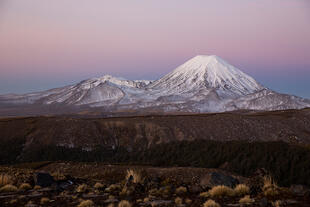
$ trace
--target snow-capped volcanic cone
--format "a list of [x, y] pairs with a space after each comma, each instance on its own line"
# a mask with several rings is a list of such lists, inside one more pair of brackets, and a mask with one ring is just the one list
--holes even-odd
[[202, 90], [207, 90], [209, 91], [215, 89], [219, 96], [225, 98], [231, 98], [245, 95], [256, 92], [263, 89], [263, 87], [251, 77], [241, 71], [228, 63], [219, 57], [214, 55], [207, 56], [205, 55], [199, 55], [191, 59], [160, 79], [147, 86], [147, 88], [162, 91], [160, 92], [167, 95], [174, 94], [187, 94], [192, 95], [192, 94]]
[[[57, 111], [62, 106], [75, 108], [86, 107], [94, 109], [99, 106], [98, 110], [111, 112], [123, 110], [128, 111], [151, 111], [206, 112], [219, 112], [243, 109], [260, 110], [297, 109], [310, 107], [310, 101], [305, 99], [290, 95], [280, 94], [264, 87], [251, 77], [217, 56], [213, 55], [208, 56], [204, 55], [199, 55], [189, 60], [165, 76], [155, 81], [139, 80], [128, 80], [107, 75], [99, 78], [94, 78], [82, 81], [80, 83], [46, 91], [19, 95], [10, 94], [0, 96], [0, 115], [2, 108], [5, 112], [8, 106], [14, 115], [14, 105], [22, 109], [25, 105], [33, 111], [42, 106], [50, 105], [51, 106], [57, 105]], [[39, 112], [44, 114], [45, 107]]]

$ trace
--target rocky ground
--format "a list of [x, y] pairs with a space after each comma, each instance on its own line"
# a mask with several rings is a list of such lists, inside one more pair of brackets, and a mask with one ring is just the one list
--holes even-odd
[[205, 207], [232, 206], [303, 206], [310, 206], [310, 194], [307, 187], [299, 185], [293, 185], [289, 188], [279, 187], [265, 170], [260, 169], [252, 176], [247, 178], [216, 169], [171, 167], [167, 168], [158, 168], [147, 166], [108, 165], [96, 163], [79, 163], [59, 162], [55, 163], [44, 162], [0, 167], [0, 206], [26, 206], [30, 207], [43, 206], [77, 206], [81, 207], [96, 206], [117, 206], [121, 207], [134, 206], [201, 206]]

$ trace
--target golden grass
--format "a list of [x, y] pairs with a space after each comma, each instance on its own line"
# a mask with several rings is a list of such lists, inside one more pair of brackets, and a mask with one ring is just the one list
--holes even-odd
[[51, 176], [56, 180], [62, 180], [66, 179], [65, 175], [61, 172], [58, 170], [55, 172], [51, 173]]
[[96, 184], [95, 182], [94, 188], [97, 189], [101, 189], [105, 187], [102, 183], [97, 182]]
[[123, 200], [118, 203], [118, 207], [131, 207], [132, 206], [131, 203], [126, 200]]
[[0, 188], [0, 192], [16, 192], [18, 190], [16, 186], [9, 184], [6, 185]]
[[206, 201], [203, 205], [203, 207], [222, 207], [220, 205], [213, 200], [210, 199]]
[[128, 196], [132, 194], [133, 192], [134, 191], [130, 188], [124, 187], [120, 193], [118, 194], [121, 196]]
[[151, 189], [149, 191], [150, 196], [151, 195], [156, 196], [160, 194], [159, 190], [158, 190], [155, 188]]
[[189, 205], [192, 203], [192, 200], [188, 198], [186, 198], [185, 201], [186, 204]]
[[277, 207], [279, 207], [284, 206], [284, 205], [283, 201], [279, 200], [274, 201], [276, 202], [272, 202], [272, 206]]
[[163, 197], [168, 197], [170, 195], [171, 191], [171, 187], [169, 186], [165, 186], [167, 187], [164, 187], [160, 189], [159, 189], [157, 193], [161, 195]]
[[252, 204], [254, 201], [254, 199], [251, 199], [249, 195], [247, 195], [245, 196], [239, 200], [239, 203], [243, 205], [245, 205]]
[[207, 198], [211, 196], [210, 195], [209, 192], [203, 192], [198, 195], [201, 197]]
[[40, 201], [40, 204], [43, 205], [44, 205], [50, 202], [50, 199], [46, 197], [42, 197]]
[[181, 186], [179, 187], [175, 190], [176, 194], [181, 195], [181, 194], [185, 194], [187, 192], [187, 188], [185, 187]]
[[183, 201], [183, 199], [179, 197], [175, 198], [175, 204], [178, 205], [182, 205]]
[[82, 201], [78, 206], [79, 207], [94, 207], [95, 206], [93, 201], [91, 200], [84, 200], [86, 201]]
[[13, 183], [12, 176], [5, 174], [1, 174], [0, 177], [0, 186], [3, 186], [8, 184], [12, 184]]
[[263, 183], [263, 189], [261, 190], [264, 190], [270, 187], [277, 186], [277, 185], [276, 183], [270, 175], [267, 175], [263, 177], [263, 181], [264, 185]]
[[87, 188], [87, 185], [86, 184], [82, 184], [78, 186], [76, 190], [76, 192], [81, 193], [82, 193], [86, 192]]
[[41, 186], [37, 185], [35, 185], [33, 189], [36, 190], [42, 189], [41, 188]]
[[113, 192], [117, 190], [120, 190], [121, 188], [121, 186], [116, 184], [112, 184], [104, 190], [107, 192]]
[[17, 199], [14, 199], [9, 202], [11, 204], [16, 204], [17, 203]]
[[132, 175], [133, 179], [132, 182], [135, 183], [143, 183], [144, 179], [144, 177], [142, 175], [141, 171], [130, 169], [128, 169], [126, 175], [126, 180], [128, 180]]
[[244, 195], [249, 194], [250, 190], [250, 189], [247, 185], [243, 184], [238, 184], [234, 189], [234, 191], [235, 195], [239, 196], [243, 196]]
[[279, 195], [280, 194], [277, 188], [269, 188], [263, 191], [263, 192], [265, 196], [270, 197], [274, 197]]
[[114, 207], [116, 206], [112, 203], [111, 203], [106, 207]]
[[27, 183], [23, 183], [19, 186], [19, 190], [26, 191], [32, 189], [31, 185]]
[[273, 197], [279, 195], [279, 188], [278, 186], [271, 176], [264, 176], [263, 180], [264, 182], [264, 184], [262, 190], [265, 196], [269, 197]]
[[208, 192], [211, 197], [229, 197], [234, 196], [234, 190], [232, 188], [222, 185], [218, 185], [220, 186], [215, 186], [211, 189]]

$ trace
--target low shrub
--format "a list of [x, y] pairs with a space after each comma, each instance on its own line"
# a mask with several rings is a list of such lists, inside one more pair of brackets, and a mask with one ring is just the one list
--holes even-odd
[[131, 207], [132, 206], [130, 202], [126, 200], [123, 200], [118, 203], [118, 207]]
[[84, 200], [86, 201], [82, 201], [78, 206], [79, 207], [94, 207], [95, 205], [93, 201], [91, 200]]
[[210, 199], [206, 201], [203, 205], [203, 207], [222, 207], [220, 205], [213, 200]]
[[40, 201], [40, 204], [43, 205], [50, 203], [50, 199], [46, 197], [42, 197]]
[[220, 186], [215, 186], [211, 189], [208, 192], [211, 197], [229, 197], [234, 196], [234, 190], [232, 188], [222, 185], [218, 185]]
[[234, 189], [234, 191], [235, 195], [239, 196], [243, 196], [244, 195], [249, 194], [250, 190], [248, 186], [244, 184], [238, 184]]
[[26, 191], [32, 189], [31, 185], [27, 183], [23, 183], [19, 186], [19, 190]]
[[249, 195], [247, 195], [245, 196], [239, 200], [239, 203], [243, 205], [248, 205], [253, 203], [254, 201], [254, 199], [251, 199]]
[[178, 205], [182, 205], [183, 201], [183, 199], [179, 197], [175, 198], [175, 204]]
[[132, 182], [135, 183], [143, 183], [144, 179], [144, 175], [143, 177], [141, 170], [138, 170], [128, 169], [126, 175], [126, 180], [128, 180], [131, 176], [132, 178]]
[[12, 176], [11, 176], [7, 174], [1, 174], [0, 177], [0, 186], [3, 186], [8, 184], [12, 184], [13, 182]]
[[175, 192], [178, 196], [179, 195], [185, 194], [187, 192], [187, 188], [182, 186], [181, 186], [179, 187], [175, 190]]
[[86, 192], [87, 188], [88, 188], [86, 184], [82, 184], [80, 185], [76, 188], [76, 192], [81, 193], [82, 193]]
[[101, 183], [97, 182], [96, 184], [95, 182], [94, 188], [99, 190], [104, 188], [105, 186]]
[[6, 185], [0, 188], [0, 192], [16, 192], [18, 190], [16, 186], [9, 184]]

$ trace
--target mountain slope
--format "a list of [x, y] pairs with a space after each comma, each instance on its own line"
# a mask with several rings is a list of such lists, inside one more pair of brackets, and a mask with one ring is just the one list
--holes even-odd
[[191, 59], [162, 78], [154, 82], [147, 87], [150, 89], [159, 90], [163, 93], [168, 94], [189, 94], [197, 92], [202, 89], [209, 90], [215, 89], [220, 96], [227, 97], [236, 97], [252, 93], [264, 88], [252, 78], [233, 66], [216, 56], [204, 56], [200, 55]]
[[[75, 112], [79, 112], [79, 107], [104, 112], [133, 111], [146, 112], [152, 111], [173, 112], [218, 112], [238, 110], [242, 109], [251, 110], [270, 110], [297, 109], [310, 107], [310, 101], [299, 97], [277, 93], [264, 87], [254, 79], [228, 63], [219, 57], [214, 55], [209, 56], [199, 55], [187, 61], [165, 76], [155, 81], [137, 80], [128, 80], [107, 75], [99, 78], [94, 78], [82, 81], [77, 84], [49, 90], [41, 92], [32, 93], [21, 95], [10, 94], [6, 95], [0, 95], [0, 115], [14, 114], [14, 106], [22, 109], [25, 104], [32, 111], [40, 110], [39, 114], [43, 114], [47, 107], [50, 115], [55, 109], [58, 114], [62, 106], [66, 112], [73, 112], [68, 108], [73, 107]], [[10, 113], [7, 113], [9, 107]], [[52, 107], [56, 106], [57, 110]]]

